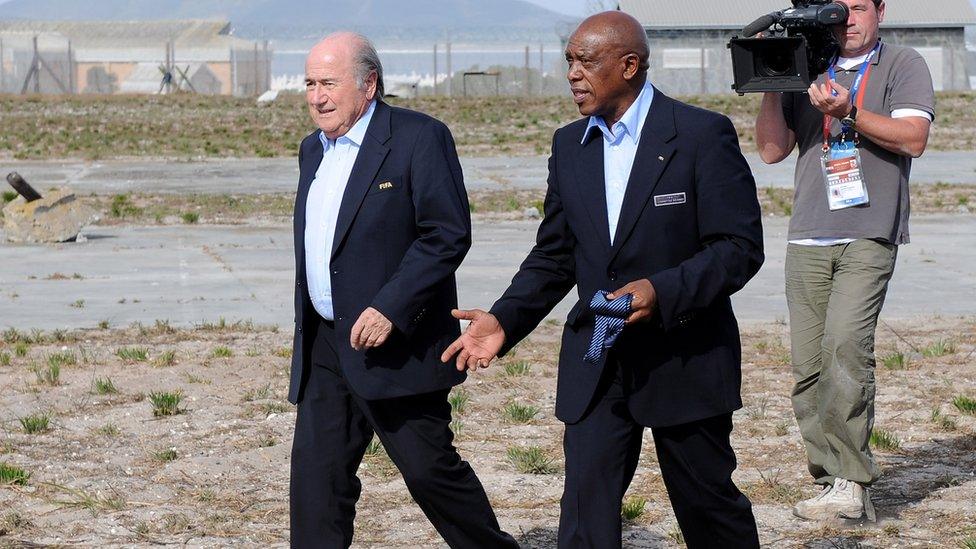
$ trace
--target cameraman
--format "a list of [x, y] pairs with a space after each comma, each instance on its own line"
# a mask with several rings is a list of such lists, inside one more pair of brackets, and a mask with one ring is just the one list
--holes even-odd
[[874, 420], [875, 376], [874, 339], [877, 321], [895, 264], [898, 245], [909, 242], [909, 177], [912, 159], [924, 153], [934, 112], [934, 95], [931, 76], [923, 58], [913, 49], [880, 43], [879, 26], [885, 14], [884, 0], [839, 0], [850, 8], [849, 21], [832, 29], [840, 45], [839, 57], [829, 71], [812, 84], [806, 93], [765, 93], [756, 123], [757, 144], [764, 163], [782, 162], [798, 144], [793, 215], [790, 222], [786, 263], [786, 293], [789, 310], [794, 381], [792, 404], [807, 452], [809, 472], [823, 489], [819, 495], [795, 505], [794, 514], [805, 519], [874, 517], [867, 488], [881, 476], [868, 444]]

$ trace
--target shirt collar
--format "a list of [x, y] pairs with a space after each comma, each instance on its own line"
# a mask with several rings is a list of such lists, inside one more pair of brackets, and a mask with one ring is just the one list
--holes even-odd
[[[337, 141], [345, 139], [357, 146], [361, 146], [363, 141], [376, 105], [376, 100], [371, 101], [367, 110], [347, 133], [337, 139]], [[319, 131], [319, 136], [321, 142], [322, 142], [324, 150], [328, 150], [330, 146], [330, 142], [323, 131]]]
[[613, 142], [621, 138], [618, 134], [622, 132], [635, 144], [639, 141], [640, 134], [654, 97], [654, 89], [648, 79], [637, 97], [618, 122], [614, 126], [616, 133], [610, 131], [602, 116], [590, 116], [581, 141], [581, 145], [587, 141], [593, 128], [598, 128], [603, 134], [606, 140]]

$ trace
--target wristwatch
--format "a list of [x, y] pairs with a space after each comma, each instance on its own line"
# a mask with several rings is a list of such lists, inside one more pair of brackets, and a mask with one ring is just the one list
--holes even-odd
[[852, 105], [851, 110], [847, 115], [840, 120], [841, 124], [846, 128], [854, 129], [856, 125], [856, 119], [858, 108], [854, 105]]

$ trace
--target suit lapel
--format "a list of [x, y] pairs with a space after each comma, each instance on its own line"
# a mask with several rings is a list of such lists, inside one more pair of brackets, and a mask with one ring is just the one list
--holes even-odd
[[335, 236], [331, 253], [333, 258], [341, 245], [377, 173], [390, 150], [386, 145], [391, 136], [391, 108], [381, 101], [378, 101], [353, 167], [343, 195], [338, 215]]
[[610, 251], [610, 241], [605, 182], [603, 135], [597, 130], [592, 130], [592, 133], [582, 145], [580, 152], [576, 156], [576, 188], [585, 207], [602, 246], [605, 251]]
[[655, 88], [655, 94], [641, 133], [640, 141], [628, 181], [615, 236], [610, 259], [612, 261], [631, 233], [676, 149], [668, 143], [676, 136], [673, 101]]

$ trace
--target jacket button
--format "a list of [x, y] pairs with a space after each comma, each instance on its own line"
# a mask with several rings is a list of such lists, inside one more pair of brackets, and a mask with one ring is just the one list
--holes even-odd
[[301, 334], [303, 332], [303, 328], [302, 327], [298, 327], [297, 331]]
[[610, 271], [609, 273], [609, 277], [610, 281], [616, 281], [617, 277], [617, 273], [614, 271]]
[[337, 316], [336, 319], [338, 321], [343, 321], [344, 319], [344, 317], [342, 316]]
[[333, 269], [332, 272], [333, 275], [337, 275], [339, 274], [339, 270], [337, 269]]
[[301, 281], [296, 281], [296, 285], [299, 287], [303, 286], [302, 285]]

